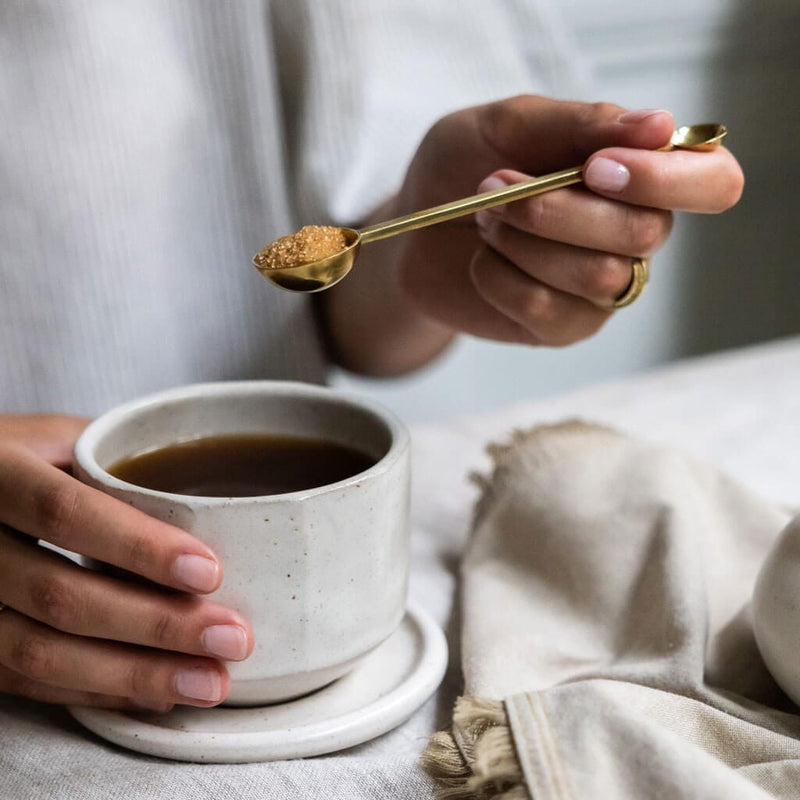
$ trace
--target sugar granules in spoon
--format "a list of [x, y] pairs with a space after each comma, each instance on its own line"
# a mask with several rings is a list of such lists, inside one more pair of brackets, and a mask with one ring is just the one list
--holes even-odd
[[347, 247], [347, 241], [341, 228], [333, 226], [306, 225], [295, 233], [280, 238], [268, 245], [256, 254], [254, 262], [261, 269], [279, 269], [299, 266], [335, 255]]

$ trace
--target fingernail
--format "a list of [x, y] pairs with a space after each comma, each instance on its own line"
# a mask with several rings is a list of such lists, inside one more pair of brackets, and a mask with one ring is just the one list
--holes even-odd
[[509, 184], [493, 174], [482, 181], [477, 188], [477, 193], [482, 193], [496, 190], [508, 186]]
[[584, 181], [589, 188], [605, 192], [620, 192], [626, 187], [630, 179], [630, 174], [625, 165], [603, 157], [599, 157], [592, 160], [584, 172]]
[[216, 562], [203, 556], [183, 555], [177, 557], [172, 565], [172, 578], [196, 592], [213, 592], [219, 581], [219, 566]]
[[[475, 213], [476, 223], [480, 229], [486, 229], [486, 223], [493, 217], [497, 218], [502, 216], [505, 209], [505, 205], [498, 205]], [[496, 176], [492, 175], [484, 179], [478, 186], [476, 190], [478, 194], [488, 192], [507, 187], [510, 184]]]
[[235, 661], [245, 659], [248, 646], [246, 631], [241, 627], [236, 625], [214, 625], [206, 628], [203, 632], [201, 638], [203, 646], [208, 654], [222, 659]]
[[629, 111], [624, 113], [618, 117], [617, 121], [624, 124], [637, 123], [651, 116], [662, 113], [670, 113], [663, 109], [651, 109], [642, 109]]
[[219, 702], [222, 698], [222, 685], [220, 677], [217, 671], [198, 668], [179, 671], [174, 677], [174, 688], [177, 694], [185, 698], [210, 702]]
[[474, 215], [476, 224], [482, 233], [488, 233], [492, 220], [492, 216], [489, 212], [489, 210], [482, 210], [475, 213]]

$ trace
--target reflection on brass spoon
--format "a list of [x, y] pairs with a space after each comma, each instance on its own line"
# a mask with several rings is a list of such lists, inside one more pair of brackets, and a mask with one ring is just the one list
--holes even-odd
[[[481, 210], [581, 182], [583, 165], [448, 203], [375, 224], [359, 231], [348, 228], [340, 228], [346, 245], [343, 249], [325, 258], [290, 266], [266, 266], [255, 256], [252, 263], [265, 277], [283, 289], [299, 292], [315, 292], [329, 288], [346, 276], [352, 267], [361, 245], [422, 227], [446, 221]], [[673, 133], [670, 143], [662, 149], [667, 150], [676, 148], [700, 151], [714, 150], [728, 132], [723, 124], [699, 124], [679, 128]]]

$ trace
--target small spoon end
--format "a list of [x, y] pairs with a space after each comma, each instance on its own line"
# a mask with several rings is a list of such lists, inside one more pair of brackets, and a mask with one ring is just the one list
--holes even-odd
[[710, 151], [716, 149], [728, 132], [725, 124], [715, 123], [707, 123], [680, 127], [675, 130], [671, 139], [671, 147], [679, 149], [688, 149], [698, 151]]

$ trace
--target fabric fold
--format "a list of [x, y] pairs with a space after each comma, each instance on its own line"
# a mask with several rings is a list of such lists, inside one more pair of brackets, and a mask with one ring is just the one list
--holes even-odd
[[[450, 734], [441, 734], [435, 744], [442, 753], [465, 737], [465, 719], [473, 741], [469, 751], [459, 750], [460, 766], [446, 775], [452, 797], [509, 797], [523, 786], [534, 800], [586, 797], [794, 797], [800, 761], [800, 716], [772, 679], [760, 657], [750, 625], [749, 600], [760, 564], [789, 515], [711, 466], [682, 453], [578, 420], [515, 434], [509, 443], [490, 448], [496, 467], [483, 483], [463, 564], [462, 640], [465, 687]], [[488, 737], [512, 742], [517, 763], [493, 781]], [[481, 723], [481, 707], [492, 711]]]

